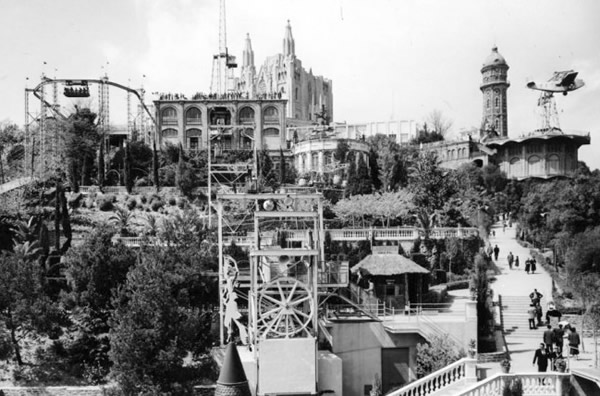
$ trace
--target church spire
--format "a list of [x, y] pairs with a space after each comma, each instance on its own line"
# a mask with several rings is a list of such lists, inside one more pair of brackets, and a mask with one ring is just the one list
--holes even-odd
[[288, 19], [287, 23], [285, 35], [283, 42], [283, 55], [286, 56], [295, 56], [295, 45], [294, 40], [292, 35], [290, 22]]
[[243, 66], [244, 68], [249, 67], [254, 67], [254, 53], [252, 49], [251, 40], [248, 32], [247, 34], [245, 44], [245, 48], [243, 52]]

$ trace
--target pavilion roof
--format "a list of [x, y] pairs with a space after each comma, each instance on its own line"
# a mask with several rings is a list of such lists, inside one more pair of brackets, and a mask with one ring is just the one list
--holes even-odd
[[360, 262], [351, 268], [351, 272], [355, 273], [360, 271], [361, 275], [382, 276], [392, 276], [406, 274], [419, 274], [417, 273], [429, 274], [428, 270], [422, 267], [413, 261], [399, 254], [373, 254], [366, 257]]

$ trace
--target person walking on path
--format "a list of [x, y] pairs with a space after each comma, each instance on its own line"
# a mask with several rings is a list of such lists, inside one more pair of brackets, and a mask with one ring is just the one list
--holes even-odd
[[534, 290], [529, 296], [531, 300], [531, 303], [535, 306], [539, 305], [540, 303], [541, 298], [543, 298], [543, 295], [536, 289], [534, 289]]
[[509, 265], [509, 269], [513, 270], [512, 269], [514, 259], [514, 257], [512, 253], [513, 252], [509, 252], [509, 256], [508, 254], [507, 259]]
[[580, 337], [578, 333], [576, 332], [576, 328], [571, 326], [571, 330], [568, 336], [568, 341], [570, 349], [570, 356], [575, 357], [576, 360], [578, 360], [579, 350], [580, 341]]
[[535, 305], [531, 304], [529, 310], [527, 311], [529, 316], [529, 328], [530, 330], [535, 329], [537, 329], [535, 321], [536, 313]]
[[546, 372], [547, 370], [548, 365], [549, 355], [545, 347], [544, 343], [541, 343], [540, 346], [535, 352], [533, 360], [533, 365], [537, 365], [536, 364], [537, 361], [538, 372]]
[[494, 256], [495, 261], [498, 261], [499, 250], [500, 250], [497, 244], [496, 244], [493, 250]]
[[563, 325], [559, 323], [558, 327], [553, 330], [554, 334], [554, 342], [559, 353], [562, 354], [563, 350], [564, 334]]
[[546, 329], [543, 334], [543, 341], [546, 347], [547, 352], [550, 353], [552, 350], [553, 343], [554, 337], [554, 333], [550, 324], [548, 324]]
[[534, 274], [536, 270], [536, 261], [533, 257], [531, 260], [531, 270], [532, 274]]
[[529, 274], [531, 265], [531, 263], [529, 259], [526, 260], [525, 261], [525, 272], [526, 270], [527, 274]]
[[536, 310], [537, 326], [543, 326], [542, 317], [543, 317], [543, 313], [542, 309], [541, 304], [538, 303], [536, 306]]
[[518, 270], [520, 262], [519, 264], [519, 257], [517, 256], [516, 255], [514, 264], [516, 269]]

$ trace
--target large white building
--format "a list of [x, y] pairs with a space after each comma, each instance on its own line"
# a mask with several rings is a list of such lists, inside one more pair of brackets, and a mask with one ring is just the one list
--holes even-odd
[[324, 77], [313, 75], [312, 69], [305, 70], [300, 59], [296, 56], [295, 45], [290, 24], [288, 20], [283, 40], [282, 53], [267, 57], [257, 71], [254, 61], [254, 53], [249, 35], [246, 38], [245, 48], [243, 52], [241, 72], [235, 83], [235, 90], [251, 98], [287, 99], [286, 114], [289, 124], [294, 125], [311, 123], [316, 121], [316, 114], [324, 107], [328, 113], [329, 119], [333, 119], [333, 98], [332, 81]]

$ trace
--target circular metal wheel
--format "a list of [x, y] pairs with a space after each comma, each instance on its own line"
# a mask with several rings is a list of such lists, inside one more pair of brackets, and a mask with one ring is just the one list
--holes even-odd
[[264, 338], [288, 338], [303, 332], [310, 335], [308, 328], [313, 318], [313, 298], [311, 292], [305, 284], [295, 278], [285, 277], [281, 277], [265, 284], [259, 289], [258, 329], [259, 337]]

